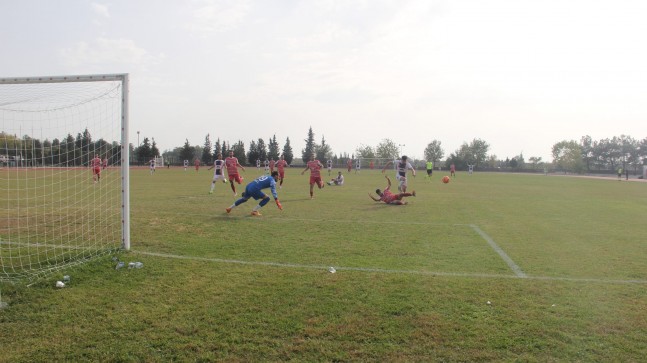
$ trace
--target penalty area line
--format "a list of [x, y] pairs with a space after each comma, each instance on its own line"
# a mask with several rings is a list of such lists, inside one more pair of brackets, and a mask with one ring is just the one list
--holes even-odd
[[483, 238], [484, 238], [491, 247], [495, 250], [511, 269], [515, 274], [517, 276], [521, 278], [527, 278], [527, 276], [515, 262], [496, 244], [492, 238], [491, 238], [476, 225], [470, 224], [469, 226], [475, 231]]
[[[350, 271], [379, 273], [398, 274], [405, 274], [427, 276], [456, 277], [477, 278], [518, 279], [553, 281], [580, 282], [610, 284], [647, 284], [647, 280], [610, 280], [591, 278], [548, 277], [544, 276], [526, 276], [494, 274], [477, 273], [443, 272], [439, 272], [408, 270], [354, 267], [332, 266], [338, 271]], [[142, 251], [130, 250], [131, 253], [155, 257], [196, 261], [223, 263], [256, 266], [267, 266], [283, 268], [295, 268], [328, 271], [329, 266], [284, 263], [227, 259], [211, 258], [188, 256]]]

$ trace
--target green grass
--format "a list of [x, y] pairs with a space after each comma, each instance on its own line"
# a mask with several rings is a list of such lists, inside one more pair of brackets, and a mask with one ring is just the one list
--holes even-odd
[[[122, 261], [143, 261], [144, 268], [116, 270], [109, 256], [55, 275], [29, 286], [2, 284], [2, 298], [10, 306], [0, 311], [0, 361], [503, 361], [643, 361], [647, 354], [647, 234], [647, 184], [538, 175], [461, 173], [448, 184], [441, 184], [438, 171], [430, 182], [420, 175], [409, 184], [419, 194], [406, 206], [390, 206], [373, 202], [366, 194], [386, 185], [379, 170], [346, 174], [346, 186], [315, 189], [315, 200], [309, 198], [307, 180], [299, 168], [290, 169], [279, 196], [285, 210], [280, 212], [272, 202], [262, 209], [263, 217], [250, 217], [253, 199], [227, 214], [223, 210], [235, 200], [228, 185], [218, 183], [214, 195], [207, 195], [212, 174], [203, 169], [199, 172], [163, 168], [151, 177], [144, 168], [131, 173], [132, 251], [116, 255]], [[527, 277], [522, 279], [478, 231], [482, 231]], [[72, 281], [65, 289], [54, 289], [54, 282], [65, 274], [71, 275]], [[246, 182], [258, 175], [257, 169], [247, 168]], [[338, 273], [330, 274], [327, 267], [334, 266]]]

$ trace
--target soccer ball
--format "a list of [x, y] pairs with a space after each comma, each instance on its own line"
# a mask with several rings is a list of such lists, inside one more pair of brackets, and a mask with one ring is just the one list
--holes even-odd
[[450, 177], [449, 176], [445, 176], [442, 178], [442, 182], [445, 183], [449, 183], [450, 179]]

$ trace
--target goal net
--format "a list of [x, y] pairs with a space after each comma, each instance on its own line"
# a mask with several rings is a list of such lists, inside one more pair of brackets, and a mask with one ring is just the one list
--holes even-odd
[[122, 248], [129, 249], [128, 128], [127, 118], [128, 74], [21, 78], [0, 78], [0, 281], [14, 282], [37, 279]]

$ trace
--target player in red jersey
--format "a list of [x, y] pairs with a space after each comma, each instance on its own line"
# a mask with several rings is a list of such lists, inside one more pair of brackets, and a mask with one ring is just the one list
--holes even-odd
[[347, 161], [347, 169], [350, 174], [352, 166], [352, 161], [353, 160], [349, 159]]
[[275, 167], [276, 161], [272, 159], [270, 160], [269, 161], [269, 165], [270, 175], [274, 170]]
[[199, 172], [200, 162], [201, 161], [197, 158], [196, 157], [194, 161], [195, 171], [198, 172]]
[[93, 178], [95, 184], [96, 182], [100, 180], [101, 172], [102, 160], [95, 154], [94, 158], [91, 160], [90, 165], [92, 168]]
[[323, 182], [321, 178], [320, 170], [323, 168], [323, 164], [319, 160], [315, 160], [315, 156], [316, 155], [312, 154], [310, 160], [307, 164], [306, 168], [301, 172], [302, 176], [309, 168], [310, 172], [310, 181], [309, 179], [310, 187], [310, 196], [312, 200], [314, 197], [314, 184], [316, 183], [319, 189], [323, 188], [325, 184]]
[[103, 169], [106, 169], [108, 165], [108, 158], [105, 158], [103, 161]]
[[452, 164], [450, 166], [450, 176], [455, 177], [455, 166], [456, 165]]
[[416, 196], [415, 190], [410, 193], [401, 193], [395, 194], [390, 191], [391, 183], [390, 179], [385, 175], [388, 183], [386, 188], [382, 192], [380, 189], [376, 189], [376, 194], [381, 197], [379, 199], [368, 193], [368, 196], [376, 202], [384, 202], [387, 204], [400, 205], [404, 205], [408, 202], [401, 200], [405, 197], [412, 196]]
[[243, 171], [245, 171], [244, 167], [239, 163], [232, 150], [229, 150], [229, 156], [225, 160], [225, 165], [227, 169], [229, 179], [231, 188], [234, 193], [234, 196], [237, 196], [236, 188], [234, 184], [234, 181], [240, 185], [244, 179], [239, 175], [238, 170], [239, 166]]
[[278, 170], [280, 183], [279, 184], [279, 189], [281, 189], [284, 178], [284, 170], [285, 166], [290, 167], [288, 163], [284, 160], [284, 155], [281, 155], [280, 159], [276, 162], [276, 166]]

